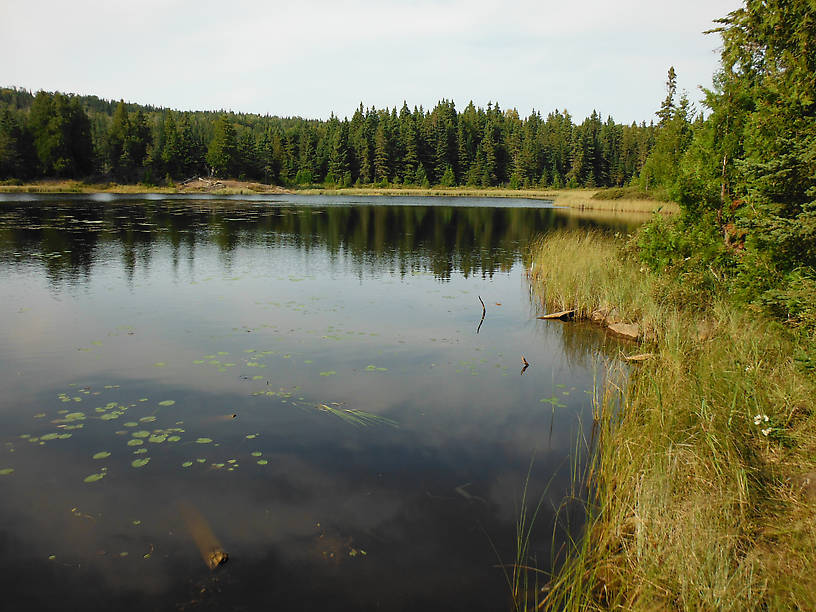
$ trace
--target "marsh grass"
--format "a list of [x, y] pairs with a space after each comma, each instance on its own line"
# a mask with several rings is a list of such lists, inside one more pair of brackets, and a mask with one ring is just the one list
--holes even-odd
[[654, 275], [624, 256], [623, 240], [597, 234], [560, 233], [547, 236], [532, 248], [529, 276], [545, 310], [575, 308], [584, 315], [602, 307], [616, 310], [620, 318], [642, 324], [650, 333], [655, 358], [630, 368], [629, 376], [610, 377], [595, 409], [597, 449], [587, 467], [587, 520], [583, 535], [572, 542], [567, 559], [535, 606], [544, 609], [816, 609], [816, 508], [793, 483], [796, 476], [813, 471], [816, 460], [816, 423], [814, 419], [816, 384], [794, 363], [795, 341], [785, 328], [754, 310], [733, 303], [725, 291], [715, 289], [697, 301], [671, 285], [678, 282]]
[[22, 183], [15, 185], [0, 185], [0, 193], [125, 193], [176, 193], [177, 189], [173, 187], [146, 186], [141, 184], [91, 183], [74, 180], [45, 180], [32, 183]]
[[593, 197], [610, 190], [580, 189], [511, 189], [504, 187], [476, 188], [468, 187], [444, 187], [438, 186], [429, 188], [409, 187], [357, 187], [330, 189], [314, 186], [299, 188], [294, 191], [277, 186], [252, 182], [223, 179], [219, 181], [214, 180], [158, 186], [139, 184], [121, 184], [109, 182], [88, 182], [73, 180], [46, 180], [30, 183], [4, 181], [0, 186], [0, 193], [108, 193], [131, 194], [160, 193], [204, 193], [212, 195], [242, 195], [295, 193], [305, 195], [415, 196], [492, 197], [537, 199], [552, 201], [557, 206], [583, 211], [601, 211], [611, 213], [645, 214], [659, 210], [664, 213], [671, 214], [679, 211], [677, 204], [641, 197], [637, 191], [622, 191], [623, 196], [612, 199]]
[[593, 199], [598, 190], [588, 189], [564, 189], [560, 190], [542, 189], [523, 189], [515, 190], [502, 187], [482, 188], [460, 187], [433, 187], [429, 188], [399, 187], [378, 188], [356, 187], [340, 189], [325, 189], [315, 188], [299, 190], [297, 193], [316, 195], [407, 196], [491, 197], [537, 199], [553, 201], [555, 205], [589, 211], [601, 211], [627, 213], [651, 213], [659, 209], [666, 214], [678, 212], [679, 209], [675, 203], [631, 197], [626, 197], [615, 199]]
[[0, 185], [0, 193], [87, 193], [142, 194], [176, 194], [180, 193], [222, 195], [245, 195], [291, 193], [287, 190], [276, 186], [252, 182], [228, 180], [192, 182], [188, 184], [156, 185], [148, 185], [140, 183], [90, 182], [75, 180], [43, 180], [31, 183], [15, 182], [5, 182]]

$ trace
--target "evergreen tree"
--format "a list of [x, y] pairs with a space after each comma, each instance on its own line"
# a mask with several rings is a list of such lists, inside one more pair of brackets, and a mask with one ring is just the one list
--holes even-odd
[[93, 147], [88, 116], [80, 106], [78, 100], [58, 93], [53, 95], [40, 91], [34, 98], [29, 116], [29, 123], [39, 164], [43, 174], [64, 177], [73, 177], [85, 175], [93, 169]]
[[348, 140], [349, 134], [349, 125], [347, 121], [339, 122], [334, 131], [333, 142], [329, 164], [329, 174], [326, 179], [340, 185], [349, 185], [352, 183], [350, 170], [350, 165], [349, 144]]
[[108, 162], [114, 175], [119, 176], [131, 170], [132, 166], [131, 160], [126, 157], [127, 149], [125, 145], [128, 135], [130, 124], [128, 111], [123, 101], [120, 101], [114, 113], [110, 128], [108, 132], [107, 145], [108, 150], [107, 155]]
[[374, 152], [374, 175], [375, 181], [382, 183], [387, 183], [390, 174], [388, 150], [388, 141], [384, 122], [380, 121], [375, 135]]
[[30, 135], [23, 127], [23, 122], [9, 108], [5, 108], [0, 111], [0, 179], [11, 178], [28, 178], [32, 176], [36, 160]]
[[211, 169], [211, 174], [221, 177], [235, 176], [238, 158], [238, 149], [235, 129], [226, 115], [222, 115], [215, 121], [213, 137], [209, 144], [206, 160]]

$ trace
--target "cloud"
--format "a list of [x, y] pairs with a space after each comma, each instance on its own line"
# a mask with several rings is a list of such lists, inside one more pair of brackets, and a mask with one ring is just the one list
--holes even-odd
[[231, 3], [146, 0], [138, 4], [91, 0], [70, 3], [35, 1], [5, 5], [0, 54], [14, 59], [2, 72], [5, 84], [88, 93], [186, 109], [220, 108], [285, 115], [327, 117], [332, 111], [344, 117], [358, 105], [395, 106], [405, 99], [411, 104], [431, 106], [443, 97], [454, 99], [461, 108], [471, 99], [482, 106], [492, 99], [523, 112], [568, 107], [578, 119], [597, 108], [621, 121], [648, 119], [662, 96], [667, 66], [676, 65], [680, 87], [694, 92], [699, 84], [709, 84], [717, 61], [717, 39], [700, 34], [716, 19], [737, 6], [735, 0], [693, 1], [680, 5], [629, 0], [613, 3], [597, 1], [577, 3], [523, 0], [500, 3], [480, 1], [384, 0], [269, 2], [239, 0]]

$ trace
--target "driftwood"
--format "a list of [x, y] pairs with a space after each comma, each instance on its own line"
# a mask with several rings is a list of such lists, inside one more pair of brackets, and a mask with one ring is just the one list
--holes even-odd
[[576, 310], [568, 310], [537, 316], [537, 319], [553, 320], [557, 319], [564, 320], [569, 320], [574, 318]]
[[483, 301], [480, 296], [477, 296], [479, 300], [481, 303], [483, 310], [480, 322], [479, 323], [476, 333], [478, 334], [485, 318], [486, 310], [485, 305]]

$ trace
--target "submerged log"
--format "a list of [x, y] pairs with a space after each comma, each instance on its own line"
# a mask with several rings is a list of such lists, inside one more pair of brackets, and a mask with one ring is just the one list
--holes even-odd
[[209, 569], [213, 570], [226, 563], [229, 557], [207, 521], [199, 511], [189, 503], [183, 501], [178, 504], [181, 515], [199, 551], [204, 562]]

